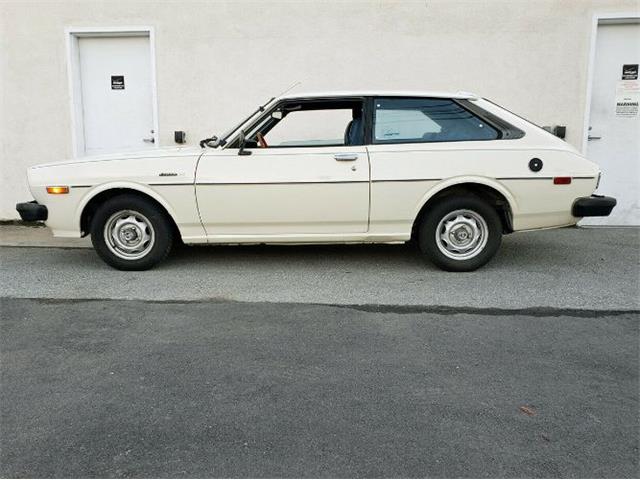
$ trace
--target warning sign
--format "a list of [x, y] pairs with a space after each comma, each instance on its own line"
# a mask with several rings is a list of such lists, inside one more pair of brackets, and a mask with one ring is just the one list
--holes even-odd
[[634, 117], [638, 116], [640, 99], [640, 80], [621, 80], [617, 82], [615, 100], [616, 102], [615, 115], [619, 117]]

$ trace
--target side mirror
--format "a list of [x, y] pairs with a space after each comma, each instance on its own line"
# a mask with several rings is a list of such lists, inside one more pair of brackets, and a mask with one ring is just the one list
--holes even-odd
[[238, 138], [239, 140], [239, 148], [238, 155], [251, 155], [252, 152], [244, 149], [245, 147], [245, 134], [244, 130], [241, 130]]
[[217, 148], [220, 144], [220, 139], [215, 136], [205, 142], [206, 145], [212, 148]]
[[[212, 148], [217, 148], [220, 144], [221, 143], [217, 136], [214, 135], [214, 136], [204, 139], [199, 142], [200, 147], [204, 149], [205, 145]], [[183, 142], [177, 142], [177, 138], [176, 140], [177, 143], [185, 143]], [[175, 132], [176, 134], [179, 132]]]

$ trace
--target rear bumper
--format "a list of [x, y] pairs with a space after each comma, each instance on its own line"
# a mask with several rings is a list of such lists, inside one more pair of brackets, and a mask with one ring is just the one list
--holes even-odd
[[23, 221], [46, 221], [48, 217], [48, 211], [46, 206], [38, 203], [35, 200], [30, 202], [25, 202], [16, 204], [16, 209], [20, 215]]
[[611, 197], [596, 195], [595, 194], [588, 197], [582, 197], [575, 200], [572, 209], [572, 215], [575, 217], [583, 217], [608, 216], [611, 212], [617, 202], [615, 198]]

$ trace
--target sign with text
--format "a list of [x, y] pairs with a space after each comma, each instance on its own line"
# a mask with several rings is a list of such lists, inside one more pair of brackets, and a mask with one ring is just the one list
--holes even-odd
[[638, 116], [640, 99], [640, 80], [621, 80], [617, 82], [615, 99], [616, 103], [615, 114], [618, 117], [634, 117]]
[[622, 69], [622, 73], [621, 80], [638, 80], [638, 76], [639, 64], [624, 64]]
[[120, 75], [112, 75], [111, 78], [111, 89], [114, 90], [123, 90], [125, 89], [124, 76]]

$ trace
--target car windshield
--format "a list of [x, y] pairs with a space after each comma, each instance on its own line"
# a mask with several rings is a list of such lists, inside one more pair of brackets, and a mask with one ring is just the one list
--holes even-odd
[[259, 113], [264, 112], [266, 106], [275, 100], [275, 97], [271, 97], [267, 102], [260, 106], [252, 113], [247, 117], [245, 117], [242, 121], [238, 123], [232, 128], [228, 130], [220, 137], [220, 141], [219, 146], [223, 146], [228, 142], [226, 142], [229, 137], [241, 127], [249, 121]]

